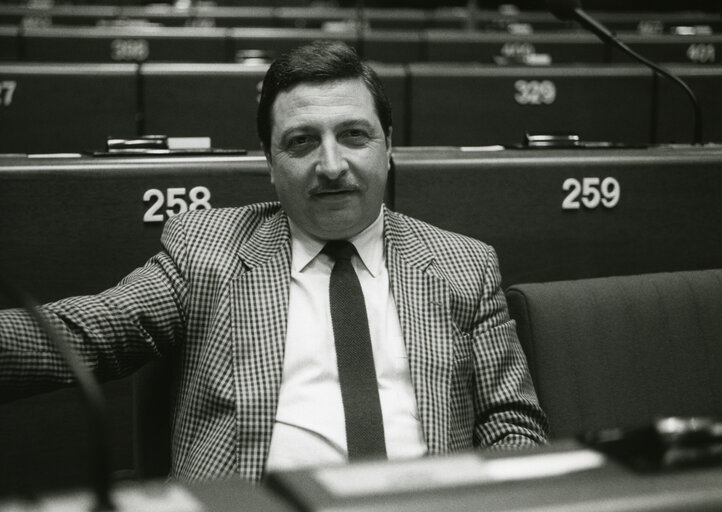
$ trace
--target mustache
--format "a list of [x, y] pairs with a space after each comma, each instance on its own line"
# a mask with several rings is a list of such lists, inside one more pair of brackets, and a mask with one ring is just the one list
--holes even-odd
[[354, 192], [359, 190], [359, 186], [352, 181], [343, 179], [339, 179], [341, 180], [325, 181], [321, 182], [312, 187], [308, 192], [312, 195], [331, 193], [348, 192]]

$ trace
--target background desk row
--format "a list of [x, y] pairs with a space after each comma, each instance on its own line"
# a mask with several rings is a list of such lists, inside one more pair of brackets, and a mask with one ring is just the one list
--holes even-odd
[[[443, 64], [379, 65], [375, 65], [394, 108], [394, 144], [399, 146], [520, 144], [525, 133], [575, 133], [585, 141], [609, 141], [636, 145], [663, 142], [691, 142], [693, 127], [693, 108], [681, 89], [638, 65], [606, 65], [588, 66], [560, 65], [541, 67]], [[210, 137], [215, 148], [259, 149], [255, 126], [258, 90], [268, 65], [214, 64], [0, 64], [0, 153], [76, 152], [103, 149], [107, 137], [131, 138], [146, 134]], [[704, 141], [722, 141], [722, 66], [676, 66], [671, 68], [686, 80], [697, 95], [703, 112]]]
[[[276, 58], [281, 52], [316, 39], [341, 39], [356, 47], [360, 55], [369, 60], [394, 63], [426, 62], [477, 62], [486, 64], [522, 61], [528, 57], [541, 56], [529, 62], [555, 63], [611, 63], [630, 62], [630, 58], [617, 49], [611, 51], [593, 35], [576, 30], [557, 32], [510, 33], [501, 31], [467, 31], [446, 29], [404, 30], [359, 30], [355, 25], [345, 26], [336, 31], [317, 28], [259, 28], [123, 26], [75, 27], [60, 26], [40, 27], [19, 27], [0, 24], [0, 60], [12, 61], [69, 62], [242, 62], [251, 56], [268, 60]], [[627, 44], [653, 61], [709, 65], [716, 63], [722, 49], [722, 35], [711, 33], [686, 35], [625, 33], [618, 36]]]
[[[507, 30], [522, 29], [538, 31], [561, 30], [578, 27], [575, 23], [560, 21], [549, 12], [525, 9], [496, 9], [468, 8], [460, 6], [427, 8], [347, 7], [309, 6], [305, 0], [261, 1], [247, 1], [241, 6], [234, 2], [209, 4], [193, 3], [184, 8], [177, 5], [158, 3], [149, 5], [103, 2], [103, 5], [69, 4], [42, 6], [0, 5], [0, 23], [25, 27], [70, 26], [109, 26], [133, 23], [167, 26], [218, 27], [274, 27], [319, 28], [361, 21], [374, 29], [394, 29], [417, 30], [427, 28], [495, 30]], [[716, 32], [722, 25], [719, 13], [699, 11], [687, 5], [684, 11], [589, 11], [612, 30], [648, 33], [673, 33], [677, 27], [707, 27]]]

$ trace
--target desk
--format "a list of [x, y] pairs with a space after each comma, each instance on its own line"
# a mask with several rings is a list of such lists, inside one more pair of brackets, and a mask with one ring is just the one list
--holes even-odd
[[521, 142], [525, 133], [575, 133], [587, 141], [607, 141], [644, 144], [649, 142], [651, 116], [653, 104], [651, 71], [641, 66], [575, 65], [558, 65], [537, 67], [521, 66], [498, 66], [469, 63], [464, 64], [421, 63], [409, 65], [409, 144], [414, 146], [433, 145], [459, 145], [516, 144]]
[[511, 57], [530, 54], [548, 54], [553, 64], [578, 62], [587, 63], [602, 63], [606, 61], [605, 46], [595, 36], [582, 32], [515, 34], [500, 32], [467, 32], [456, 30], [428, 29], [421, 34], [427, 48], [426, 62], [477, 62], [485, 64], [493, 64], [495, 57]]
[[[172, 509], [199, 512], [228, 512], [242, 510], [246, 512], [329, 512], [426, 512], [447, 510], [457, 512], [655, 512], [719, 511], [722, 506], [722, 467], [680, 470], [661, 473], [638, 473], [571, 442], [562, 442], [555, 445], [528, 451], [500, 453], [465, 453], [436, 458], [411, 461], [412, 473], [408, 464], [391, 462], [331, 467], [271, 474], [265, 485], [259, 488], [237, 479], [181, 484], [139, 483], [118, 485], [116, 494], [134, 490], [136, 494], [145, 493], [156, 499], [164, 491], [176, 497]], [[358, 477], [360, 469], [373, 467], [389, 477], [390, 487], [412, 487], [413, 491], [391, 491], [347, 497], [333, 494], [317, 477], [323, 472], [341, 477]], [[566, 458], [567, 465], [589, 466], [589, 469], [545, 477], [518, 478], [536, 473], [541, 462], [551, 465], [551, 457], [556, 457], [556, 465], [570, 455], [581, 455], [576, 462]], [[0, 497], [0, 510], [15, 504], [15, 512], [38, 512], [31, 504]], [[89, 503], [88, 493], [61, 492], [42, 496], [46, 503], [62, 504], [61, 499], [80, 494]], [[490, 481], [480, 474], [477, 483], [472, 482], [476, 475], [463, 474], [461, 470], [471, 468], [479, 472], [514, 477], [505, 481]], [[133, 512], [170, 509], [157, 507], [136, 507]], [[456, 485], [443, 484], [455, 480], [466, 480], [466, 484]], [[77, 512], [89, 512], [89, 508], [76, 507]], [[119, 512], [130, 512], [129, 508], [120, 506]], [[52, 512], [60, 509], [48, 507], [43, 511]]]
[[62, 152], [104, 149], [107, 136], [132, 137], [136, 135], [137, 91], [137, 65], [130, 63], [82, 64], [35, 63], [10, 63], [0, 67], [0, 94], [3, 104], [0, 108], [0, 153]]
[[[504, 286], [516, 283], [680, 270], [722, 268], [722, 147], [671, 146], [645, 149], [598, 149], [485, 151], [459, 148], [399, 148], [394, 153], [394, 206], [396, 210], [427, 221], [442, 228], [468, 235], [492, 244], [499, 254]], [[578, 185], [580, 194], [585, 182], [590, 190], [597, 187], [600, 195], [571, 201], [569, 196]], [[603, 203], [601, 192], [604, 187], [609, 198]]]
[[100, 27], [52, 27], [28, 28], [23, 31], [23, 59], [29, 61], [64, 62], [138, 62], [149, 61], [172, 62], [225, 62], [229, 59], [226, 50], [226, 30], [221, 28], [189, 27], [161, 27], [147, 26], [125, 27], [120, 26]]

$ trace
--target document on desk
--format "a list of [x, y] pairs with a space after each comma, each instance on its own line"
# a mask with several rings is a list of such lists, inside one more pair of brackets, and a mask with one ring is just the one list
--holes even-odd
[[471, 453], [446, 457], [434, 457], [404, 461], [369, 463], [326, 468], [316, 470], [315, 477], [321, 485], [331, 493], [340, 497], [351, 497], [445, 488], [506, 481], [551, 477], [601, 467], [607, 459], [601, 454], [587, 448], [568, 452], [538, 454], [490, 459], [484, 459], [479, 454]]
[[273, 491], [303, 510], [315, 512], [385, 512], [443, 510], [450, 506], [455, 510], [478, 510], [477, 498], [488, 490], [494, 494], [499, 486], [513, 486], [515, 482], [534, 481], [536, 486], [541, 481], [597, 469], [608, 466], [606, 456], [574, 443], [573, 449], [550, 447], [524, 452], [500, 452], [484, 456], [477, 452], [399, 461], [373, 461], [311, 469], [278, 472], [269, 474], [266, 483]]

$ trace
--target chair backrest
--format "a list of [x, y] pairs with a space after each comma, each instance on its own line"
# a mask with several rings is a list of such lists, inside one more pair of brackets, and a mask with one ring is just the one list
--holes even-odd
[[507, 290], [510, 312], [516, 321], [520, 340], [527, 356], [541, 404], [548, 414], [553, 438], [568, 437], [607, 428], [636, 428], [646, 426], [659, 417], [674, 416], [722, 416], [722, 269], [685, 272], [676, 272], [515, 285]]

